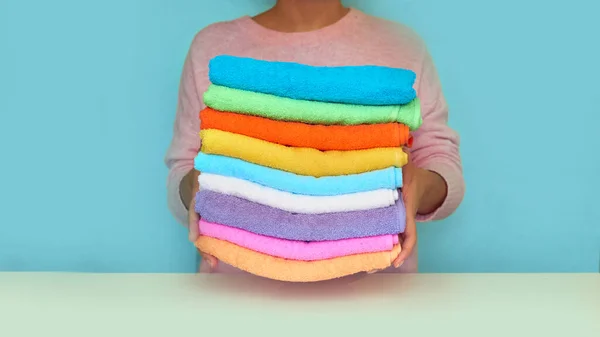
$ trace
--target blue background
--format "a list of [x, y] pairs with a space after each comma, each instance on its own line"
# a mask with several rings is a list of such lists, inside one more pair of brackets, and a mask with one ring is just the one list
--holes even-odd
[[[1, 0], [0, 5], [0, 143], [2, 158], [0, 181], [0, 270], [48, 270], [115, 272], [193, 272], [197, 259], [183, 229], [168, 213], [165, 196], [166, 169], [162, 161], [170, 139], [181, 66], [194, 33], [210, 23], [263, 11], [271, 1], [225, 0], [114, 0], [92, 1], [62, 0]], [[359, 0], [345, 2], [369, 13], [406, 23], [424, 37], [435, 59], [451, 109], [450, 124], [461, 133], [467, 193], [459, 210], [448, 220], [420, 226], [420, 269], [425, 272], [597, 272], [600, 264], [599, 138], [600, 109], [598, 105], [600, 66], [598, 2], [579, 0], [551, 3], [541, 0], [507, 0], [494, 2], [474, 0]]]

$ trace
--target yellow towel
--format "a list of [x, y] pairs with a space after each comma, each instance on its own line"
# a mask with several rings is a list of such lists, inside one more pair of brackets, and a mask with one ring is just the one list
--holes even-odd
[[401, 148], [378, 148], [363, 150], [337, 151], [321, 151], [310, 148], [289, 147], [242, 135], [214, 129], [207, 129], [200, 132], [202, 143], [201, 151], [205, 153], [220, 155], [237, 158], [252, 163], [301, 175], [318, 177], [357, 174], [392, 167], [401, 167], [405, 165], [408, 158]]
[[333, 279], [367, 271], [384, 269], [390, 266], [394, 259], [399, 255], [401, 248], [399, 244], [394, 246], [391, 251], [350, 255], [325, 260], [307, 261], [289, 260], [256, 252], [229, 242], [201, 235], [195, 242], [196, 247], [202, 251], [215, 257], [224, 262], [240, 269], [259, 276], [282, 281], [297, 282], [313, 282]]

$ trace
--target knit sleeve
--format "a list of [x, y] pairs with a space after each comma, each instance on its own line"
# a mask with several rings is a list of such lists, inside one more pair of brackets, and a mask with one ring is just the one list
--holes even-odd
[[168, 169], [167, 188], [167, 194], [168, 206], [171, 212], [181, 224], [187, 225], [188, 214], [187, 207], [183, 202], [180, 195], [180, 184], [184, 176], [194, 168], [194, 159], [200, 147], [199, 128], [199, 112], [202, 108], [201, 94], [197, 80], [206, 70], [197, 68], [194, 62], [196, 58], [195, 51], [197, 47], [197, 37], [192, 44], [185, 60], [180, 81], [177, 107], [171, 142], [164, 159], [166, 165]]
[[438, 173], [445, 181], [447, 185], [447, 195], [441, 206], [436, 210], [429, 214], [417, 216], [417, 220], [422, 222], [442, 219], [447, 217], [455, 211], [463, 199], [465, 188], [459, 151], [459, 135], [448, 124], [448, 107], [443, 94], [439, 78], [431, 56], [424, 46], [423, 53], [421, 71], [418, 75], [417, 92], [420, 99], [423, 122], [422, 126], [413, 134], [414, 142], [411, 151], [411, 158], [416, 166], [425, 169]]

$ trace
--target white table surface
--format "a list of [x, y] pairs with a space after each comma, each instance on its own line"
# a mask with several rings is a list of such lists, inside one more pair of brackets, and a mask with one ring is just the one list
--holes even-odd
[[595, 336], [600, 337], [600, 274], [448, 274], [374, 275], [314, 284], [292, 284], [266, 280], [246, 275], [136, 274], [17, 273], [0, 273], [0, 336], [225, 336], [374, 336], [384, 334], [391, 336]]

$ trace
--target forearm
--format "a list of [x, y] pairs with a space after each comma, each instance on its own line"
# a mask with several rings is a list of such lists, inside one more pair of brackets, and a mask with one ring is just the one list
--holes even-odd
[[205, 34], [198, 33], [194, 38], [184, 62], [180, 80], [177, 107], [173, 129], [173, 134], [170, 146], [165, 156], [165, 163], [169, 170], [167, 181], [168, 204], [171, 211], [182, 225], [187, 226], [189, 221], [189, 206], [195, 194], [194, 184], [198, 184], [194, 174], [194, 160], [201, 145], [198, 133], [200, 129], [199, 113], [204, 107], [201, 96], [210, 83], [207, 75], [208, 55], [203, 50]]
[[199, 190], [198, 178], [199, 172], [193, 169], [187, 173], [183, 178], [180, 183], [179, 190], [181, 199], [183, 203], [186, 207], [190, 207], [189, 206], [198, 190]]
[[420, 200], [419, 207], [417, 213], [421, 215], [426, 215], [431, 213], [440, 208], [446, 199], [448, 188], [447, 184], [444, 178], [437, 173], [429, 170], [419, 169], [421, 177], [419, 180], [424, 184], [423, 189], [424, 193]]

